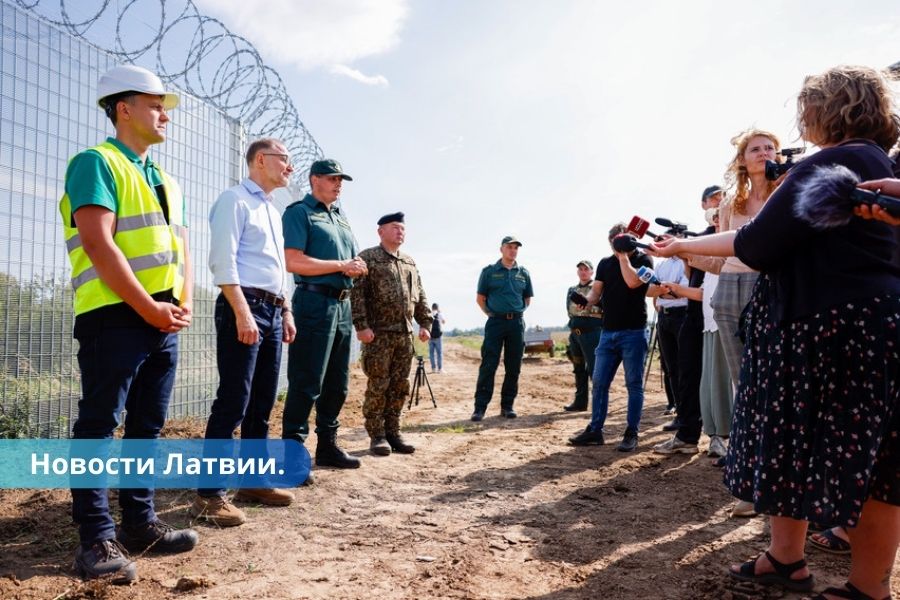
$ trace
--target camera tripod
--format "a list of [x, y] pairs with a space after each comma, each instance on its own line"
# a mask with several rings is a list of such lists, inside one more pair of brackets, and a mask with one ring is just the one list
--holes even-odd
[[437, 408], [435, 398], [426, 374], [423, 356], [417, 356], [417, 366], [407, 408], [411, 409], [414, 400], [417, 407], [419, 405], [420, 393], [423, 382], [427, 387], [434, 408]]

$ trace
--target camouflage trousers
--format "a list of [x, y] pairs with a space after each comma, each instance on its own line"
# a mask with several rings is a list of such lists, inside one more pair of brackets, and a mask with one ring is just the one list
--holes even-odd
[[363, 409], [366, 430], [371, 438], [383, 437], [387, 434], [398, 434], [400, 430], [400, 417], [403, 405], [409, 396], [410, 388], [409, 377], [414, 350], [410, 334], [388, 333], [376, 333], [375, 339], [370, 344], [363, 344], [361, 361], [364, 372], [368, 378]]

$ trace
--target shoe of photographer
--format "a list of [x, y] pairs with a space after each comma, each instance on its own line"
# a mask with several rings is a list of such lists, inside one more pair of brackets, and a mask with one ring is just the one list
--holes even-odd
[[577, 446], [603, 445], [605, 444], [604, 436], [602, 431], [594, 431], [589, 424], [583, 432], [575, 436], [570, 437], [568, 441], [570, 445]]
[[755, 510], [753, 503], [747, 501], [739, 500], [733, 508], [731, 512], [731, 517], [736, 518], [749, 518], [756, 517], [758, 513]]
[[636, 430], [628, 427], [625, 432], [622, 440], [617, 447], [617, 451], [622, 452], [632, 452], [636, 450], [638, 443], [638, 435]]
[[707, 453], [709, 457], [713, 458], [724, 457], [727, 452], [727, 446], [724, 441], [720, 436], [714, 435], [710, 437], [710, 441]]
[[654, 452], [660, 454], [668, 455], [681, 453], [686, 454], [694, 454], [699, 451], [697, 443], [691, 444], [680, 440], [677, 436], [673, 436], [671, 439], [656, 445], [652, 448]]

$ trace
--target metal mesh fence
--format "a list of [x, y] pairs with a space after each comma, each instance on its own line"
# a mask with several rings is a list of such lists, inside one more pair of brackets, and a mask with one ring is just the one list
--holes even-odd
[[[58, 209], [68, 159], [80, 150], [95, 145], [112, 133], [112, 127], [95, 104], [95, 86], [100, 73], [118, 64], [113, 56], [16, 6], [0, 1], [0, 410], [0, 436], [59, 437], [69, 436], [80, 392], [76, 359], [77, 344], [72, 338], [72, 292]], [[213, 306], [216, 293], [206, 263], [210, 241], [207, 220], [209, 207], [222, 190], [240, 180], [245, 167], [241, 156], [247, 137], [240, 123], [204, 102], [183, 94], [181, 105], [172, 113], [167, 142], [151, 148], [151, 156], [181, 183], [186, 200], [195, 282], [195, 317], [191, 328], [181, 335], [180, 362], [169, 416], [206, 415], [217, 384]]]

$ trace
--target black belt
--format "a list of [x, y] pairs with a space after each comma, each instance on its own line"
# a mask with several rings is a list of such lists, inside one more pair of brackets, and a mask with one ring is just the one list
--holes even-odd
[[284, 303], [285, 300], [283, 296], [273, 294], [265, 290], [257, 288], [241, 286], [241, 289], [244, 294], [260, 299], [265, 302], [273, 305], [280, 308]]
[[660, 307], [660, 314], [677, 314], [687, 310], [687, 306], [676, 306], [674, 307]]
[[503, 319], [508, 320], [520, 319], [523, 317], [523, 313], [519, 312], [512, 312], [510, 313], [489, 313], [489, 318]]
[[304, 282], [299, 282], [295, 285], [300, 289], [323, 295], [342, 301], [350, 297], [351, 288], [337, 289], [330, 286]]

